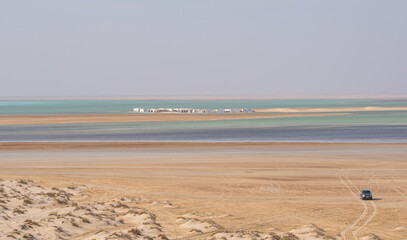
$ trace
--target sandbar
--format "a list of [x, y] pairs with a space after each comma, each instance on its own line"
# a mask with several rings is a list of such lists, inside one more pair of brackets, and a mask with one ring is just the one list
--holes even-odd
[[0, 125], [15, 125], [38, 124], [59, 124], [82, 123], [109, 123], [132, 122], [158, 122], [191, 121], [201, 121], [224, 120], [252, 119], [273, 118], [296, 117], [328, 116], [343, 115], [345, 113], [299, 113], [295, 114], [291, 113], [278, 113], [280, 114], [272, 113], [252, 113], [248, 114], [244, 113], [230, 114], [157, 114], [138, 114], [126, 113], [124, 114], [61, 114], [27, 115], [0, 115]]
[[383, 107], [371, 106], [368, 106], [364, 107], [338, 107], [316, 108], [269, 108], [255, 109], [256, 112], [261, 113], [329, 113], [350, 112], [362, 112], [385, 111], [407, 111], [407, 106], [389, 106]]

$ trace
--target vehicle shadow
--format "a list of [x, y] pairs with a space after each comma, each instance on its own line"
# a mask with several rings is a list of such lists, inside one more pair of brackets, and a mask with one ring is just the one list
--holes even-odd
[[374, 198], [372, 199], [362, 199], [360, 200], [367, 201], [379, 201], [383, 199], [381, 198]]

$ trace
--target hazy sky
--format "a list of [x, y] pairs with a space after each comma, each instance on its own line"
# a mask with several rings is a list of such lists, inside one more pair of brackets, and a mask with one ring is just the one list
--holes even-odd
[[0, 97], [111, 96], [266, 96], [270, 97], [287, 96], [356, 95], [407, 95], [407, 1], [354, 1], [265, 1], [241, 0], [163, 1], [104, 0], [68, 1], [0, 1]]

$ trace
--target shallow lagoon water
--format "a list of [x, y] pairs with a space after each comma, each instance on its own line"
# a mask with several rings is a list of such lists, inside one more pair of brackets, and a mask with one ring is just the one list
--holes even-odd
[[11, 114], [109, 114], [122, 113], [130, 111], [135, 107], [148, 108], [179, 108], [183, 107], [192, 108], [207, 108], [211, 109], [224, 108], [286, 108], [309, 107], [352, 107], [375, 106], [379, 107], [390, 106], [407, 106], [407, 100], [399, 99], [392, 100], [372, 99], [292, 99], [290, 100], [6, 100], [0, 101], [0, 115]]
[[141, 142], [148, 141], [160, 142], [171, 141], [218, 142], [262, 142], [266, 141], [283, 142], [407, 142], [407, 112], [374, 112], [368, 113], [364, 112], [349, 115], [331, 116], [295, 117], [260, 119], [202, 121], [180, 122], [145, 122], [123, 123], [97, 123], [75, 124], [28, 125], [0, 126], [0, 141], [5, 142], [38, 141], [133, 141]]

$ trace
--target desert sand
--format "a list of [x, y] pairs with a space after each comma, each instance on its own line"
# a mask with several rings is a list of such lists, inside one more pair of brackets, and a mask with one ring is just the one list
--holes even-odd
[[[67, 143], [17, 144], [0, 144], [0, 211], [0, 234], [4, 239], [211, 239], [407, 239], [407, 144], [254, 143], [125, 143]], [[360, 188], [370, 188], [374, 196], [374, 201], [362, 201], [357, 197]]]

